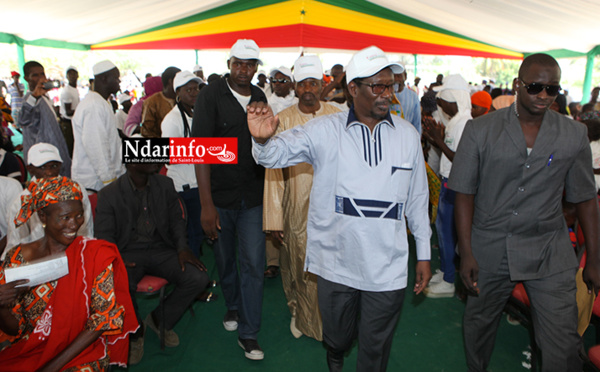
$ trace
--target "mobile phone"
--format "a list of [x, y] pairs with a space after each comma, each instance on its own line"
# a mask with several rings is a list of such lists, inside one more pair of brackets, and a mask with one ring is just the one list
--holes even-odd
[[60, 86], [60, 81], [56, 80], [50, 80], [43, 83], [43, 87], [45, 90], [49, 90], [57, 88], [61, 87]]

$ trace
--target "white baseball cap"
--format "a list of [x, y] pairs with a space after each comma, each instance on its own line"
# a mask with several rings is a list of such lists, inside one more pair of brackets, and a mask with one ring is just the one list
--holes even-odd
[[189, 71], [185, 70], [186, 71], [181, 71], [176, 74], [173, 80], [173, 87], [175, 91], [180, 87], [186, 85], [187, 83], [191, 81], [195, 81], [199, 83], [199, 84], [203, 83], [202, 79], [201, 79]]
[[108, 60], [103, 60], [103, 61], [96, 63], [93, 67], [93, 73], [94, 75], [98, 75], [116, 68], [116, 65], [112, 62]]
[[133, 97], [127, 94], [126, 94], [123, 93], [118, 95], [117, 100], [119, 104], [123, 104], [125, 102], [130, 101]]
[[323, 79], [323, 69], [321, 61], [319, 57], [315, 55], [308, 55], [306, 56], [302, 56], [297, 59], [294, 64], [294, 80], [297, 82], [310, 78], [321, 80]]
[[470, 91], [469, 86], [466, 80], [459, 74], [454, 74], [450, 75], [444, 76], [442, 85], [433, 87], [433, 91], [440, 92], [446, 90], [459, 90]]
[[51, 161], [63, 162], [58, 150], [54, 145], [48, 143], [44, 143], [40, 142], [33, 145], [29, 150], [27, 156], [28, 163], [36, 167], [39, 167]]
[[270, 76], [273, 79], [278, 72], [282, 74], [291, 79], [293, 78], [292, 70], [284, 66], [281, 66], [272, 70], [271, 69]]
[[391, 63], [383, 51], [377, 47], [371, 46], [360, 51], [355, 54], [354, 55], [346, 67], [346, 75], [347, 83], [349, 83], [356, 78], [363, 78], [372, 76], [376, 74], [380, 71], [386, 68], [390, 67], [395, 75], [404, 72], [404, 68], [398, 63]]
[[260, 49], [254, 40], [248, 39], [238, 39], [232, 47], [230, 53], [230, 58], [233, 57], [240, 59], [256, 59], [259, 65], [263, 65], [263, 62], [259, 58]]
[[65, 70], [65, 77], [70, 70], [74, 70], [74, 71], [78, 72], [78, 70], [75, 66], [72, 65], [68, 66]]
[[201, 66], [197, 64], [193, 67], [192, 72], [203, 71], [203, 70], [202, 66]]

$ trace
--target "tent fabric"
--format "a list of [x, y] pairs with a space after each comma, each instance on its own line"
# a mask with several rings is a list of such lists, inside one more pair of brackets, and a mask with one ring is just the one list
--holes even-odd
[[241, 10], [238, 3], [229, 4], [204, 14], [200, 14], [147, 32], [91, 46], [95, 49], [228, 49], [238, 38], [252, 38], [263, 48], [277, 48], [294, 46], [351, 50], [357, 50], [375, 44], [387, 52], [406, 53], [464, 55], [501, 58], [522, 58], [522, 54], [472, 40], [384, 9], [366, 1], [343, 2], [337, 1], [341, 6], [314, 0], [292, 0], [275, 3], [268, 1], [253, 1], [255, 8]]

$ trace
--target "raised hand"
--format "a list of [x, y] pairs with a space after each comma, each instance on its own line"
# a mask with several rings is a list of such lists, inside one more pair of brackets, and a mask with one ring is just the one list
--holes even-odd
[[265, 143], [268, 139], [274, 135], [279, 124], [278, 116], [274, 116], [272, 110], [268, 104], [264, 102], [253, 102], [247, 106], [247, 116], [249, 131], [256, 141], [261, 144]]

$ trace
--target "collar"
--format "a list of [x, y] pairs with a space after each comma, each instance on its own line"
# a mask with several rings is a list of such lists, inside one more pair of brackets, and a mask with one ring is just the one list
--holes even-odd
[[[349, 111], [348, 117], [346, 125], [346, 129], [347, 129], [353, 125], [362, 124], [357, 118], [355, 114], [354, 107], [354, 105], [352, 105]], [[388, 124], [391, 128], [395, 128], [389, 109], [388, 112], [383, 120], [379, 122], [376, 126], [380, 124]]]
[[138, 189], [135, 185], [133, 181], [128, 173], [126, 173], [127, 175], [127, 179], [134, 192], [140, 192], [147, 189], [149, 187], [150, 181], [150, 176], [149, 176], [146, 184], [144, 188], [145, 189]]

